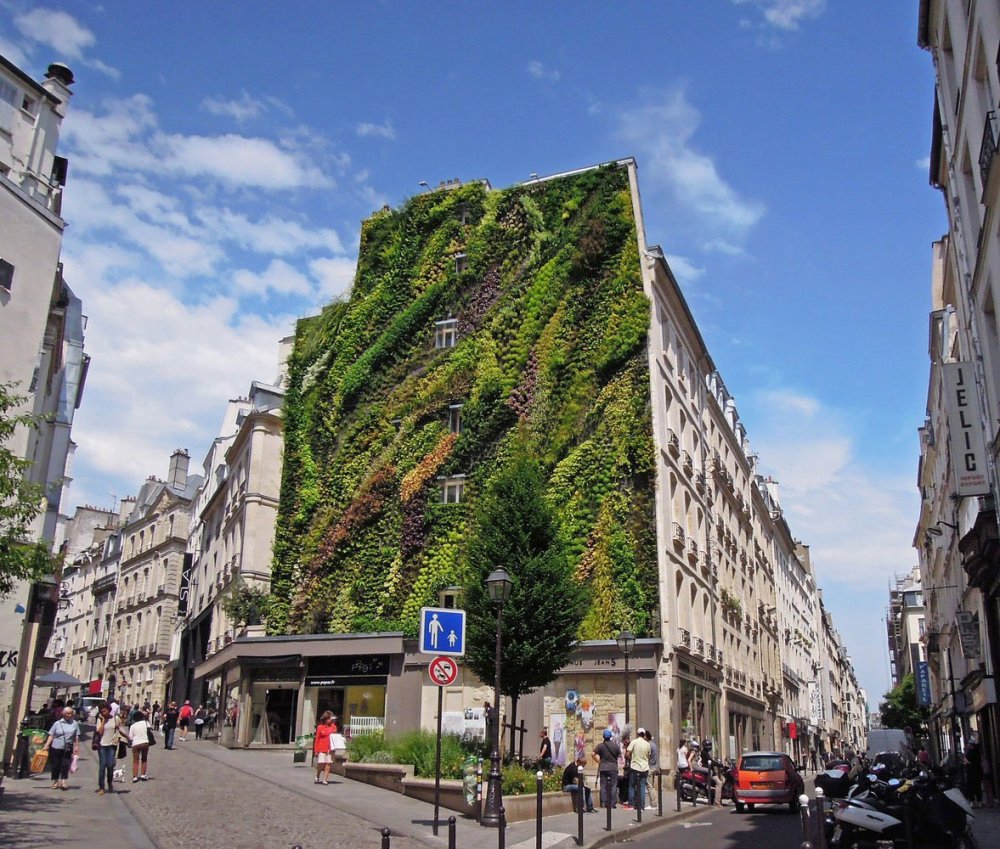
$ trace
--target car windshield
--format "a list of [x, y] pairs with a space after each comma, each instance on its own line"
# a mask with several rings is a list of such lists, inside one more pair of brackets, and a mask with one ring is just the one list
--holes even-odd
[[785, 769], [781, 757], [762, 755], [758, 756], [747, 756], [742, 759], [741, 765], [741, 769], [755, 771], [779, 771]]

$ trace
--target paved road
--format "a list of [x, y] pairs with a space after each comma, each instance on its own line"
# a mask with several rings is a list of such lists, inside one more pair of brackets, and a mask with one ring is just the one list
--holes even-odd
[[790, 813], [786, 807], [762, 807], [751, 813], [737, 814], [731, 806], [706, 812], [695, 818], [669, 825], [654, 832], [636, 837], [633, 843], [636, 849], [661, 849], [665, 846], [680, 847], [697, 847], [701, 849], [759, 849], [764, 846], [773, 849], [799, 849], [802, 840], [799, 816]]

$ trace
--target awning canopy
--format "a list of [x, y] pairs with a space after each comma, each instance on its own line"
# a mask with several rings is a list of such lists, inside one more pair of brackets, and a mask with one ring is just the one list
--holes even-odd
[[83, 682], [69, 674], [60, 670], [55, 671], [36, 677], [33, 682], [35, 686], [48, 686], [58, 688], [70, 688], [83, 686]]

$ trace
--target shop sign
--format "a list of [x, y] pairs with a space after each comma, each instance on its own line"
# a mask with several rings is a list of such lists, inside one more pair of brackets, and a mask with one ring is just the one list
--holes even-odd
[[956, 616], [963, 656], [968, 660], [978, 660], [981, 655], [980, 633], [976, 617], [970, 611], [959, 611]]
[[809, 725], [818, 725], [824, 716], [822, 694], [821, 688], [819, 682], [814, 681], [808, 683], [809, 713]]
[[308, 676], [334, 677], [338, 676], [367, 677], [386, 677], [389, 673], [389, 655], [344, 655], [313, 658], [308, 660]]
[[978, 712], [991, 704], [996, 704], [996, 693], [995, 682], [993, 677], [983, 679], [976, 688], [971, 692], [971, 705], [973, 710]]
[[929, 706], [932, 700], [930, 680], [929, 665], [927, 661], [919, 661], [916, 666], [916, 677], [918, 704], [924, 706]]
[[369, 676], [306, 676], [305, 681], [305, 687], [322, 687], [324, 688], [371, 684], [386, 683], [385, 677], [380, 679]]
[[988, 478], [985, 445], [977, 401], [978, 397], [973, 365], [969, 362], [942, 363], [943, 395], [947, 412], [952, 446], [951, 453], [956, 484], [956, 495], [961, 496], [987, 495], [990, 490]]

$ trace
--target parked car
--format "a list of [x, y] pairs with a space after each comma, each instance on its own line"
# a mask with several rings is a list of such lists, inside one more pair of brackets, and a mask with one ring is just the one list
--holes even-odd
[[787, 804], [792, 812], [799, 809], [799, 797], [804, 791], [804, 781], [788, 754], [777, 752], [751, 752], [742, 754], [738, 760], [736, 782], [734, 789], [734, 801], [737, 812], [742, 813], [745, 808], [752, 811], [757, 804]]

